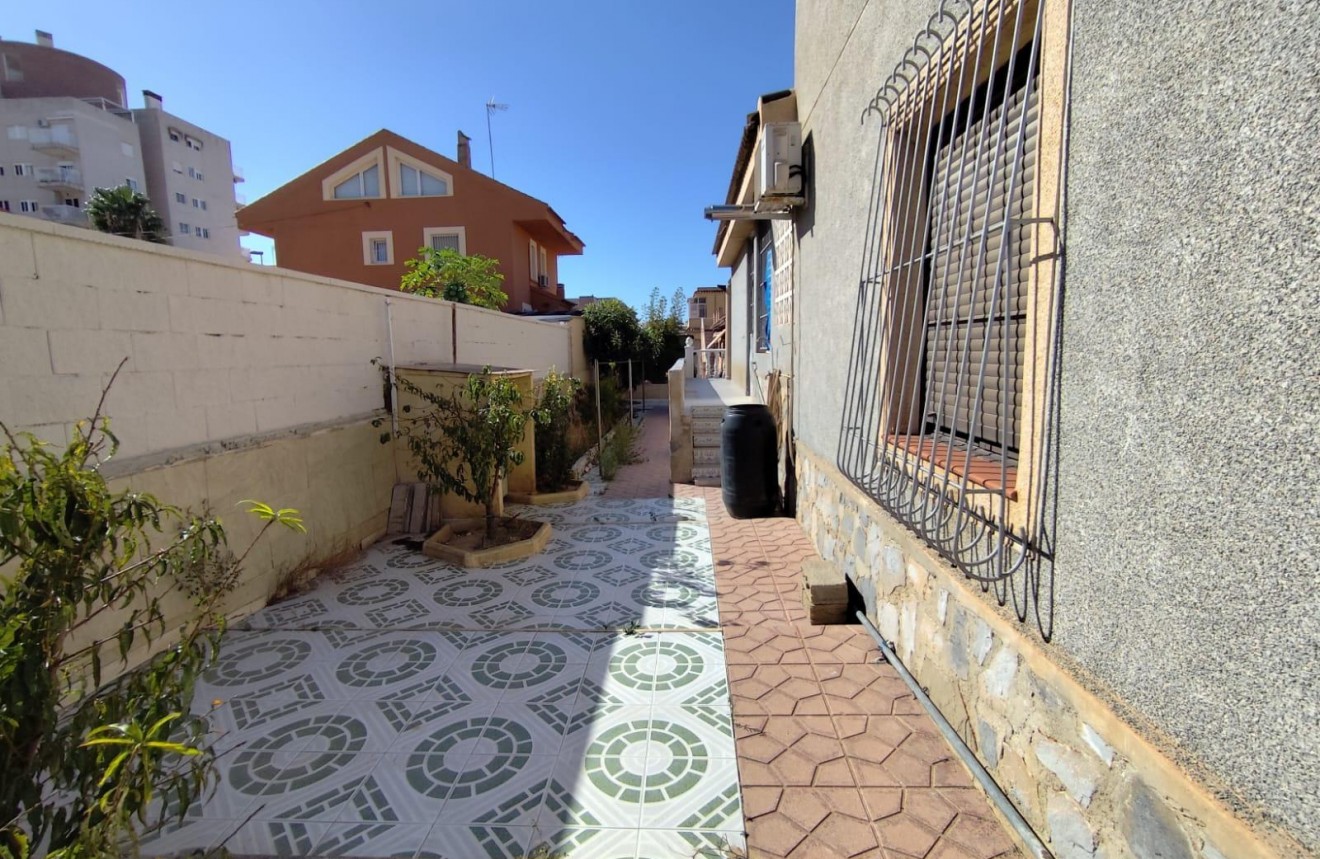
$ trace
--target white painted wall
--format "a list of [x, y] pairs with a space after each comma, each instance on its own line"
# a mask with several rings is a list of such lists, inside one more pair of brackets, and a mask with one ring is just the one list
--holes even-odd
[[389, 356], [385, 300], [392, 302], [395, 357], [401, 363], [447, 363], [456, 359], [452, 332], [458, 330], [457, 361], [533, 369], [539, 376], [552, 367], [567, 371], [572, 365], [570, 327], [530, 321], [498, 313], [196, 253], [0, 214], [0, 417], [12, 430], [30, 430], [51, 441], [66, 439], [74, 422], [94, 411], [100, 392], [119, 360], [128, 359], [105, 404], [127, 458], [360, 416], [383, 407], [382, 378], [370, 359]]

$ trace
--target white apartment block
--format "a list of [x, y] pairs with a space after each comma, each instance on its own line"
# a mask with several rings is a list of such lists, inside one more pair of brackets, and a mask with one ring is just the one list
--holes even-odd
[[232, 164], [229, 141], [164, 111], [161, 96], [144, 90], [144, 108], [126, 109], [124, 80], [116, 72], [92, 60], [54, 47], [51, 35], [38, 30], [36, 44], [0, 40], [0, 210], [74, 225], [89, 226], [83, 208], [95, 189], [128, 186], [146, 194], [166, 225], [169, 243], [177, 247], [226, 255], [242, 254], [235, 217], [237, 176]]

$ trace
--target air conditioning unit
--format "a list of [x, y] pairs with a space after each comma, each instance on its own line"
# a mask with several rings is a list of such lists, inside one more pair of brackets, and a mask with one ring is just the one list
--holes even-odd
[[803, 192], [801, 127], [798, 122], [776, 122], [764, 124], [757, 154], [757, 199], [801, 198]]
[[544, 288], [548, 286], [548, 275], [539, 275], [537, 279], [538, 281], [538, 285]]

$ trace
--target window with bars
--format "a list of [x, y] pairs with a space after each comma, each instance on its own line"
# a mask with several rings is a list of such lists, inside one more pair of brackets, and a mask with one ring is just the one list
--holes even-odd
[[[953, 14], [943, 4], [863, 115], [880, 114], [880, 146], [859, 291], [839, 454], [840, 468], [859, 486], [966, 574], [995, 588], [1002, 601], [1011, 593], [1020, 618], [1025, 618], [1032, 599], [1009, 583], [1019, 571], [1039, 588], [1042, 564], [1050, 563], [1045, 484], [1049, 462], [1061, 269], [1053, 263], [1061, 243], [1056, 224], [1058, 182], [1043, 183], [1042, 163], [1058, 173], [1061, 105], [1042, 110], [1043, 69], [1058, 75], [1066, 55], [1066, 34], [1056, 0], [980, 0]], [[1042, 134], [1043, 118], [1049, 116], [1053, 134]], [[1041, 64], [1045, 44], [1052, 52], [1049, 66]]]

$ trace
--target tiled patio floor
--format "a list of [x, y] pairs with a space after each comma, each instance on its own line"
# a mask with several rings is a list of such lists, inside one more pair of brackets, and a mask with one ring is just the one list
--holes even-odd
[[270, 607], [227, 634], [221, 661], [198, 690], [197, 707], [216, 710], [222, 780], [214, 796], [182, 826], [148, 845], [149, 855], [226, 843], [234, 854], [474, 857], [522, 855], [541, 843], [582, 857], [692, 857], [742, 845], [744, 829], [708, 533], [701, 499], [620, 500], [593, 498], [570, 508], [536, 511], [556, 524], [552, 543], [541, 556], [489, 570], [462, 570], [425, 558], [412, 547], [387, 542], [320, 581], [309, 594]]

